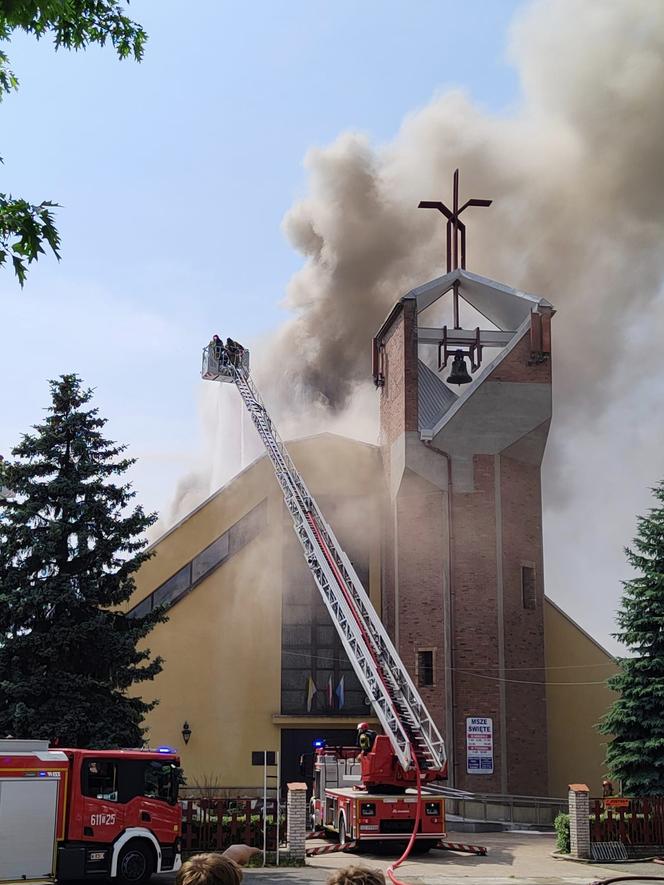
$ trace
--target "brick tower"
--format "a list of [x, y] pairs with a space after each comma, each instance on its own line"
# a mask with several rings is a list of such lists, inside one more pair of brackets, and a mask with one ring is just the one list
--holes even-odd
[[[374, 339], [374, 379], [380, 390], [381, 446], [388, 491], [385, 525], [383, 618], [448, 743], [451, 786], [478, 792], [548, 795], [543, 606], [543, 565], [540, 470], [551, 414], [550, 320], [554, 310], [548, 302], [458, 268], [400, 298]], [[421, 313], [446, 295], [455, 301], [455, 328], [432, 328], [419, 323]], [[451, 368], [443, 365], [461, 348], [477, 372], [456, 394], [443, 380]], [[488, 320], [486, 329], [459, 329], [458, 298], [463, 299]]]

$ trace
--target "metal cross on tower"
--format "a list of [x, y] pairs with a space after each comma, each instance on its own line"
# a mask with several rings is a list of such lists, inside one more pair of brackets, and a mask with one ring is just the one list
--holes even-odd
[[[466, 227], [459, 217], [464, 210], [470, 206], [488, 207], [492, 204], [492, 200], [482, 199], [469, 199], [459, 208], [459, 170], [456, 168], [453, 179], [453, 207], [451, 211], [442, 201], [420, 201], [418, 208], [438, 209], [447, 219], [446, 232], [446, 249], [447, 269], [448, 273], [459, 267], [459, 256], [461, 269], [466, 267]], [[454, 297], [454, 328], [459, 329], [459, 305], [458, 282], [455, 282], [453, 287]]]

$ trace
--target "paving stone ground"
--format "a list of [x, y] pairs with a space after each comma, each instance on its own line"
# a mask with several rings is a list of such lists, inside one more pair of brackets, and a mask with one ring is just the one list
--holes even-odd
[[[473, 834], [449, 832], [449, 841], [472, 842], [484, 845], [489, 849], [486, 857], [438, 851], [406, 861], [398, 870], [399, 877], [410, 885], [451, 885], [454, 881], [466, 885], [589, 885], [600, 880], [621, 876], [637, 879], [641, 876], [664, 878], [664, 866], [648, 862], [621, 864], [587, 864], [556, 859], [550, 856], [555, 846], [553, 834], [544, 833], [493, 833]], [[350, 855], [345, 853], [334, 853], [309, 859], [305, 868], [285, 867], [281, 869], [250, 869], [245, 871], [244, 883], [251, 885], [322, 885], [332, 871], [352, 863], [358, 863], [385, 871], [394, 858], [375, 854]], [[173, 876], [163, 876], [155, 878], [155, 885], [171, 885]]]

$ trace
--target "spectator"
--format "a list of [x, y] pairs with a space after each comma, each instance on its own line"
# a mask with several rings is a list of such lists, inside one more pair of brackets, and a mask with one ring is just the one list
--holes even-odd
[[258, 853], [258, 849], [243, 845], [232, 845], [223, 854], [213, 853], [205, 853], [196, 855], [185, 861], [176, 875], [175, 885], [238, 885], [242, 882], [243, 874], [240, 867], [246, 863], [252, 855]]
[[386, 880], [382, 871], [359, 866], [352, 865], [344, 869], [337, 870], [331, 874], [327, 880], [326, 885], [385, 885]]

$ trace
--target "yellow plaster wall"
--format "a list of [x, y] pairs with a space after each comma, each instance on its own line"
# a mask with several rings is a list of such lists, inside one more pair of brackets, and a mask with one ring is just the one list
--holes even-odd
[[[164, 669], [151, 686], [160, 702], [148, 718], [150, 744], [165, 743], [179, 747], [189, 785], [210, 782], [231, 786], [259, 786], [263, 774], [251, 765], [251, 750], [279, 750], [279, 731], [270, 718], [280, 691], [280, 585], [278, 581], [279, 553], [273, 533], [265, 532], [234, 556], [172, 608], [169, 622], [157, 626], [149, 640], [150, 647], [165, 658]], [[185, 747], [180, 731], [185, 719], [193, 731], [189, 743]], [[275, 573], [261, 567], [267, 561], [275, 563]]]
[[[281, 608], [283, 574], [281, 553], [285, 533], [293, 531], [268, 459], [262, 457], [167, 533], [153, 547], [155, 555], [138, 570], [136, 590], [126, 608], [130, 608], [164, 582], [262, 500], [268, 498], [268, 524], [261, 534], [229, 559], [170, 609], [168, 622], [156, 626], [146, 641], [153, 654], [164, 657], [164, 669], [153, 682], [140, 685], [135, 690], [147, 699], [157, 697], [160, 703], [146, 718], [150, 745], [168, 744], [179, 748], [189, 786], [213, 781], [226, 787], [257, 788], [262, 785], [262, 768], [250, 766], [252, 750], [280, 750]], [[375, 495], [380, 464], [377, 449], [327, 434], [291, 443], [288, 449], [314, 495]], [[380, 611], [380, 590], [378, 526], [366, 535], [370, 546], [371, 596]], [[186, 719], [193, 732], [185, 747], [180, 731]]]
[[617, 670], [611, 656], [603, 649], [550, 600], [546, 598], [544, 615], [546, 664], [547, 670], [546, 682], [550, 796], [566, 797], [569, 783], [585, 783], [590, 787], [591, 795], [601, 795], [601, 782], [604, 776], [605, 739], [594, 727], [614, 700], [615, 694], [604, 684], [581, 684], [586, 683], [602, 683]]
[[[159, 697], [160, 703], [147, 718], [150, 743], [179, 747], [190, 786], [210, 778], [228, 787], [260, 788], [263, 770], [251, 766], [251, 750], [280, 748], [280, 727], [298, 727], [298, 717], [280, 717], [282, 550], [284, 534], [293, 532], [270, 463], [262, 457], [154, 544], [155, 556], [137, 574], [137, 589], [127, 607], [133, 606], [171, 576], [263, 499], [268, 498], [268, 525], [259, 536], [232, 557], [171, 609], [169, 622], [157, 626], [147, 640], [151, 650], [165, 659], [164, 670], [153, 682], [137, 686], [137, 691], [146, 698]], [[570, 782], [586, 782], [596, 795], [601, 789], [604, 753], [603, 740], [593, 727], [612, 701], [612, 694], [605, 685], [579, 685], [573, 683], [603, 681], [616, 669], [610, 656], [548, 599], [545, 608], [550, 795], [564, 796]], [[289, 451], [314, 495], [347, 496], [364, 495], [376, 498], [382, 479], [378, 449], [328, 434], [289, 443]], [[378, 523], [361, 529], [370, 557], [370, 596], [380, 612], [380, 544]], [[181, 727], [187, 719], [193, 732], [188, 746], [182, 742]]]

